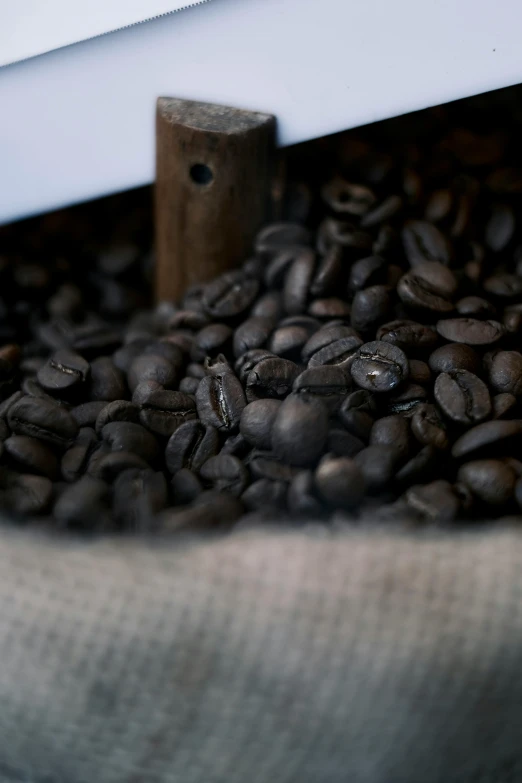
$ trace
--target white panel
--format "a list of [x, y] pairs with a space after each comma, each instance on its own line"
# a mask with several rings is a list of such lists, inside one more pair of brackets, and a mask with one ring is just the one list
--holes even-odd
[[280, 144], [288, 144], [416, 109], [522, 81], [522, 47], [520, 43], [520, 3], [515, 0], [442, 0], [424, 3], [416, 0], [214, 0], [207, 4], [0, 69], [0, 222], [149, 182], [153, 179], [155, 97], [161, 95], [207, 100], [274, 113], [278, 119]]

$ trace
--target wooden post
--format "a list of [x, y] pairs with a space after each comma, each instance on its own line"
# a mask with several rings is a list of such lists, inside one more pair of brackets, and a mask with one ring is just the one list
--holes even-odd
[[255, 233], [268, 215], [272, 169], [275, 145], [275, 118], [271, 115], [180, 99], [160, 98], [157, 105], [157, 139], [155, 209], [156, 231], [156, 300], [178, 300], [189, 285], [207, 280], [247, 259]]

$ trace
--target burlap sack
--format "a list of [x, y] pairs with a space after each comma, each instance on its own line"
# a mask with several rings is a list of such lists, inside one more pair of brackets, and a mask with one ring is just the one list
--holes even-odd
[[353, 530], [330, 532], [315, 526], [302, 531], [271, 528], [238, 531], [220, 538], [80, 541], [9, 528], [1, 529], [0, 634], [0, 780], [4, 783], [383, 783], [516, 783], [522, 782], [522, 533], [507, 526], [459, 532], [402, 532], [394, 530]]

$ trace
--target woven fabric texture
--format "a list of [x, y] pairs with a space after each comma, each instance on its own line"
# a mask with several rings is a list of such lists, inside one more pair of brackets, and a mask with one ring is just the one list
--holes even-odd
[[76, 540], [53, 538], [7, 527], [0, 532], [0, 777], [2, 783], [486, 783], [522, 782], [522, 532], [504, 527], [452, 533], [409, 533], [383, 530], [326, 532], [319, 527], [304, 531], [267, 529], [242, 530], [224, 537], [186, 541]]

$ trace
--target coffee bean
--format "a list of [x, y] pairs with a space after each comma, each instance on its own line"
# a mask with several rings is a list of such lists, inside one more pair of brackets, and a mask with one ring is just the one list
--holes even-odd
[[452, 449], [452, 456], [457, 459], [473, 455], [482, 450], [491, 450], [492, 447], [499, 445], [506, 450], [506, 442], [510, 442], [513, 438], [518, 443], [522, 434], [522, 420], [509, 420], [505, 421], [498, 420], [480, 423], [466, 432], [454, 442]]
[[310, 295], [310, 288], [315, 269], [316, 261], [314, 251], [306, 249], [293, 261], [285, 276], [283, 295], [284, 306], [288, 314], [293, 314], [305, 312], [308, 299]]
[[250, 307], [257, 295], [259, 288], [259, 282], [251, 278], [244, 278], [237, 272], [227, 272], [205, 286], [202, 302], [204, 309], [208, 315], [219, 320], [233, 318], [243, 313]]
[[217, 430], [210, 426], [205, 427], [198, 421], [189, 421], [180, 425], [170, 437], [165, 450], [165, 462], [168, 469], [173, 475], [184, 468], [188, 468], [197, 472], [206, 461], [217, 454], [219, 447], [219, 440]]
[[499, 460], [489, 459], [467, 462], [458, 469], [458, 480], [468, 487], [474, 495], [482, 502], [496, 506], [505, 504], [510, 501], [513, 496], [517, 479], [515, 472], [511, 466]]
[[503, 204], [496, 204], [493, 209], [485, 230], [485, 239], [486, 243], [490, 249], [497, 253], [505, 249], [511, 240], [515, 230], [515, 220], [513, 211], [509, 205]]
[[85, 475], [77, 482], [66, 489], [61, 495], [54, 506], [53, 513], [58, 522], [68, 527], [79, 529], [103, 528], [108, 521], [108, 511], [106, 503], [108, 498], [109, 487], [105, 482]]
[[313, 517], [317, 518], [323, 513], [324, 509], [323, 505], [320, 501], [315, 490], [314, 475], [312, 471], [300, 471], [294, 477], [288, 486], [287, 497], [287, 505], [290, 512], [295, 515]]
[[494, 306], [489, 301], [477, 296], [468, 296], [459, 300], [456, 304], [456, 309], [459, 314], [463, 316], [469, 316], [477, 318], [488, 318], [495, 314], [496, 311]]
[[402, 302], [413, 309], [427, 310], [437, 313], [444, 313], [451, 312], [454, 308], [452, 298], [457, 288], [457, 283], [451, 271], [441, 263], [427, 261], [419, 264], [401, 278], [397, 286], [397, 292]]
[[443, 450], [448, 448], [449, 442], [445, 426], [438, 414], [435, 406], [428, 404], [422, 404], [416, 408], [411, 420], [411, 429], [412, 433], [419, 443], [426, 446], [433, 446], [438, 449]]
[[247, 352], [253, 349], [260, 348], [266, 343], [273, 328], [273, 321], [269, 318], [259, 316], [257, 317], [252, 317], [243, 322], [236, 330], [233, 337], [233, 344], [234, 356], [238, 358]]
[[200, 470], [200, 476], [204, 483], [218, 491], [228, 492], [238, 498], [245, 489], [248, 482], [248, 473], [244, 465], [238, 458], [231, 455], [217, 455], [207, 460], [202, 466]]
[[163, 391], [164, 387], [155, 381], [151, 380], [147, 380], [139, 383], [135, 388], [132, 394], [132, 404], [138, 407], [144, 403], [152, 392]]
[[49, 509], [52, 497], [52, 483], [50, 479], [43, 476], [28, 474], [10, 474], [7, 480], [3, 482], [0, 491], [0, 504], [2, 508], [16, 514], [27, 516], [43, 514]]
[[342, 457], [353, 457], [365, 448], [365, 442], [345, 429], [336, 427], [329, 429], [327, 438], [326, 449], [327, 453]]
[[38, 371], [37, 376], [38, 382], [44, 389], [52, 394], [63, 394], [75, 389], [85, 383], [90, 371], [90, 366], [88, 362], [79, 355], [67, 349], [62, 349], [54, 353], [43, 367]]
[[170, 437], [175, 430], [183, 423], [196, 418], [196, 404], [192, 398], [181, 392], [162, 390], [151, 392], [140, 406], [139, 420], [142, 425], [152, 432], [163, 437]]
[[248, 466], [252, 475], [253, 480], [264, 478], [280, 481], [290, 482], [299, 471], [295, 466], [291, 466], [282, 462], [273, 452], [254, 449], [250, 453], [248, 460]]
[[522, 394], [522, 354], [517, 351], [500, 351], [493, 356], [490, 367], [488, 369], [489, 381], [491, 385], [496, 391], [506, 393], [511, 393], [517, 396]]
[[407, 457], [411, 450], [411, 439], [409, 423], [405, 418], [396, 415], [384, 417], [376, 420], [371, 431], [369, 441], [369, 445], [387, 446], [394, 449], [398, 460], [404, 461]]
[[426, 445], [412, 457], [405, 462], [397, 471], [393, 479], [393, 487], [406, 487], [421, 481], [425, 482], [431, 479], [435, 474], [437, 466], [440, 460], [440, 451], [431, 445]]
[[198, 332], [191, 350], [191, 357], [193, 361], [201, 361], [207, 356], [215, 356], [223, 351], [227, 351], [232, 341], [233, 331], [231, 327], [225, 324], [218, 324], [209, 324]]
[[90, 402], [83, 403], [75, 407], [70, 410], [71, 415], [78, 425], [79, 427], [94, 426], [99, 414], [107, 405], [107, 403], [103, 401], [88, 401]]
[[257, 235], [254, 246], [256, 254], [263, 258], [269, 258], [281, 248], [287, 247], [293, 245], [306, 245], [310, 243], [311, 237], [309, 232], [305, 227], [298, 224], [287, 222], [280, 222], [271, 224], [263, 228]]
[[475, 345], [482, 346], [491, 345], [499, 341], [504, 335], [505, 331], [503, 326], [499, 322], [491, 320], [486, 320], [482, 321], [474, 318], [454, 318], [445, 320], [438, 321], [436, 327], [439, 335], [450, 342], [465, 343], [469, 345]]
[[372, 286], [382, 284], [387, 282], [388, 265], [383, 257], [377, 255], [375, 256], [370, 256], [360, 259], [353, 264], [350, 269], [349, 280], [348, 284], [350, 289], [354, 291], [359, 291]]
[[132, 341], [132, 342], [125, 345], [113, 353], [112, 360], [116, 367], [126, 374], [128, 373], [133, 362], [138, 356], [142, 355], [145, 348], [153, 342], [150, 337], [144, 337]]
[[166, 507], [168, 502], [167, 484], [163, 473], [150, 470], [129, 469], [119, 474], [113, 485], [113, 511], [115, 519], [128, 530], [139, 531], [147, 530], [151, 526], [154, 516]]
[[428, 261], [432, 261], [439, 262], [445, 265], [449, 265], [451, 258], [451, 249], [447, 240], [441, 232], [432, 224], [424, 221], [416, 220], [407, 221], [402, 233], [402, 239], [405, 253], [411, 267], [415, 267], [419, 264]]
[[108, 443], [112, 451], [127, 451], [136, 454], [146, 462], [150, 464], [154, 462], [159, 453], [159, 444], [155, 437], [144, 427], [134, 422], [124, 421], [113, 421], [104, 425], [101, 431], [101, 436], [104, 441]]
[[249, 373], [262, 360], [268, 358], [277, 358], [269, 351], [265, 349], [253, 349], [248, 351], [236, 360], [234, 365], [234, 369], [242, 384], [245, 385]]
[[91, 400], [104, 400], [108, 401], [121, 400], [126, 396], [127, 390], [124, 375], [113, 363], [109, 357], [102, 357], [92, 360], [90, 365], [91, 369], [89, 385], [89, 394]]
[[274, 354], [282, 358], [288, 359], [292, 361], [299, 361], [302, 348], [307, 341], [310, 335], [309, 330], [301, 326], [291, 325], [289, 326], [281, 326], [273, 332], [268, 344], [269, 350]]
[[287, 463], [301, 467], [306, 467], [314, 464], [318, 459], [325, 445], [328, 432], [328, 412], [325, 406], [315, 400], [305, 399], [301, 395], [291, 394], [282, 403], [273, 422], [271, 437], [272, 449], [279, 458]]
[[353, 381], [360, 387], [367, 390], [377, 392], [390, 392], [406, 379], [408, 375], [408, 361], [404, 352], [395, 346], [382, 341], [375, 341], [364, 344], [359, 350], [351, 366], [351, 373]]
[[256, 449], [267, 450], [271, 449], [271, 436], [274, 421], [282, 404], [279, 400], [266, 398], [254, 401], [246, 405], [241, 414], [240, 425], [240, 432], [249, 444]]
[[310, 294], [314, 297], [323, 297], [332, 295], [338, 291], [338, 286], [343, 282], [345, 267], [343, 260], [343, 251], [341, 247], [333, 245], [318, 262], [316, 270], [310, 285]]
[[415, 359], [409, 359], [409, 377], [412, 382], [418, 384], [428, 384], [431, 380], [431, 373], [429, 365], [423, 361]]
[[386, 198], [373, 209], [369, 210], [361, 219], [361, 227], [368, 228], [376, 226], [397, 216], [403, 208], [403, 199], [398, 195], [393, 194]]
[[89, 475], [95, 478], [98, 478], [110, 484], [123, 472], [130, 469], [136, 469], [141, 470], [146, 469], [150, 466], [143, 459], [133, 452], [121, 450], [108, 453], [102, 453], [96, 462], [90, 461], [88, 468]]
[[288, 360], [275, 357], [263, 359], [257, 363], [249, 373], [246, 379], [246, 393], [248, 401], [267, 397], [281, 399], [288, 395], [296, 378], [300, 372], [299, 366]]
[[315, 473], [315, 485], [319, 493], [326, 503], [335, 507], [351, 509], [356, 508], [361, 502], [365, 492], [365, 486], [364, 475], [356, 462], [352, 459], [342, 457], [336, 458], [327, 457], [322, 460]]
[[449, 343], [438, 348], [430, 354], [429, 361], [429, 366], [434, 373], [445, 373], [457, 370], [466, 370], [472, 373], [476, 374], [480, 373], [481, 363], [480, 357], [475, 350], [468, 345], [457, 343]]
[[460, 504], [458, 496], [456, 495], [450, 482], [443, 480], [436, 480], [424, 486], [415, 486], [408, 490], [405, 495], [405, 499], [408, 505], [423, 519], [430, 522], [448, 522], [454, 520], [459, 512]]
[[61, 475], [65, 482], [71, 483], [78, 480], [86, 471], [92, 454], [98, 445], [96, 434], [92, 428], [86, 427], [80, 429], [73, 445], [63, 454], [60, 467]]
[[36, 438], [47, 443], [63, 448], [74, 438], [78, 430], [78, 425], [68, 411], [54, 403], [43, 399], [25, 396], [21, 398], [10, 407], [7, 418], [10, 429], [17, 434]]
[[170, 388], [175, 385], [178, 375], [178, 371], [170, 361], [160, 356], [142, 354], [132, 361], [127, 377], [130, 390], [134, 392], [139, 384], [148, 381], [153, 381], [161, 385], [165, 388]]
[[275, 323], [282, 317], [283, 311], [282, 293], [279, 291], [268, 291], [258, 299], [256, 301], [252, 307], [250, 313], [252, 317], [259, 317], [266, 318]]
[[255, 511], [259, 510], [275, 512], [284, 510], [286, 507], [286, 498], [288, 489], [287, 484], [281, 481], [272, 481], [268, 479], [261, 479], [252, 483], [241, 495], [241, 499], [244, 505], [248, 510]]
[[24, 396], [22, 391], [16, 391], [11, 395], [0, 403], [0, 419], [4, 419], [7, 418], [10, 408]]
[[377, 339], [395, 346], [406, 352], [408, 356], [413, 355], [424, 355], [430, 351], [433, 350], [438, 341], [438, 336], [435, 330], [430, 326], [407, 320], [396, 320], [383, 325], [377, 331], [376, 335]]
[[117, 400], [103, 405], [96, 418], [95, 423], [95, 430], [97, 434], [101, 434], [104, 426], [112, 422], [132, 422], [137, 424], [139, 420], [139, 407], [133, 403], [126, 400]]
[[388, 287], [383, 285], [375, 285], [356, 292], [352, 303], [351, 314], [351, 324], [353, 328], [361, 332], [366, 332], [388, 318], [391, 312], [392, 302]]
[[322, 188], [321, 194], [323, 199], [326, 203], [334, 212], [342, 214], [344, 213], [361, 217], [373, 207], [376, 201], [376, 197], [372, 190], [364, 185], [351, 183], [339, 177], [335, 177]]
[[201, 380], [196, 395], [197, 414], [203, 423], [214, 427], [219, 431], [232, 432], [238, 427], [241, 415], [246, 403], [245, 395], [239, 379], [233, 372], [223, 372], [222, 374], [206, 377]]
[[178, 505], [182, 505], [193, 502], [203, 491], [203, 486], [198, 476], [193, 471], [188, 468], [182, 468], [173, 475], [170, 483], [171, 491], [174, 501]]
[[299, 375], [294, 381], [293, 390], [298, 393], [308, 397], [312, 396], [322, 400], [331, 412], [335, 412], [351, 387], [351, 379], [349, 374], [344, 368], [344, 361], [340, 365], [336, 364], [313, 365]]
[[4, 453], [8, 458], [21, 472], [39, 474], [47, 477], [53, 480], [57, 477], [58, 465], [56, 457], [52, 451], [38, 439], [22, 435], [12, 435], [3, 441]]
[[228, 436], [225, 440], [222, 447], [219, 452], [221, 455], [230, 454], [238, 457], [242, 459], [246, 457], [250, 450], [250, 445], [241, 433], [236, 433], [238, 434]]
[[460, 424], [472, 424], [477, 423], [488, 417], [491, 412], [491, 398], [486, 384], [475, 375], [465, 370], [455, 370], [448, 373], [439, 373], [434, 386], [434, 395], [437, 403], [447, 417]]
[[495, 419], [508, 418], [513, 414], [517, 404], [517, 400], [515, 396], [509, 393], [501, 393], [492, 397], [492, 418]]

